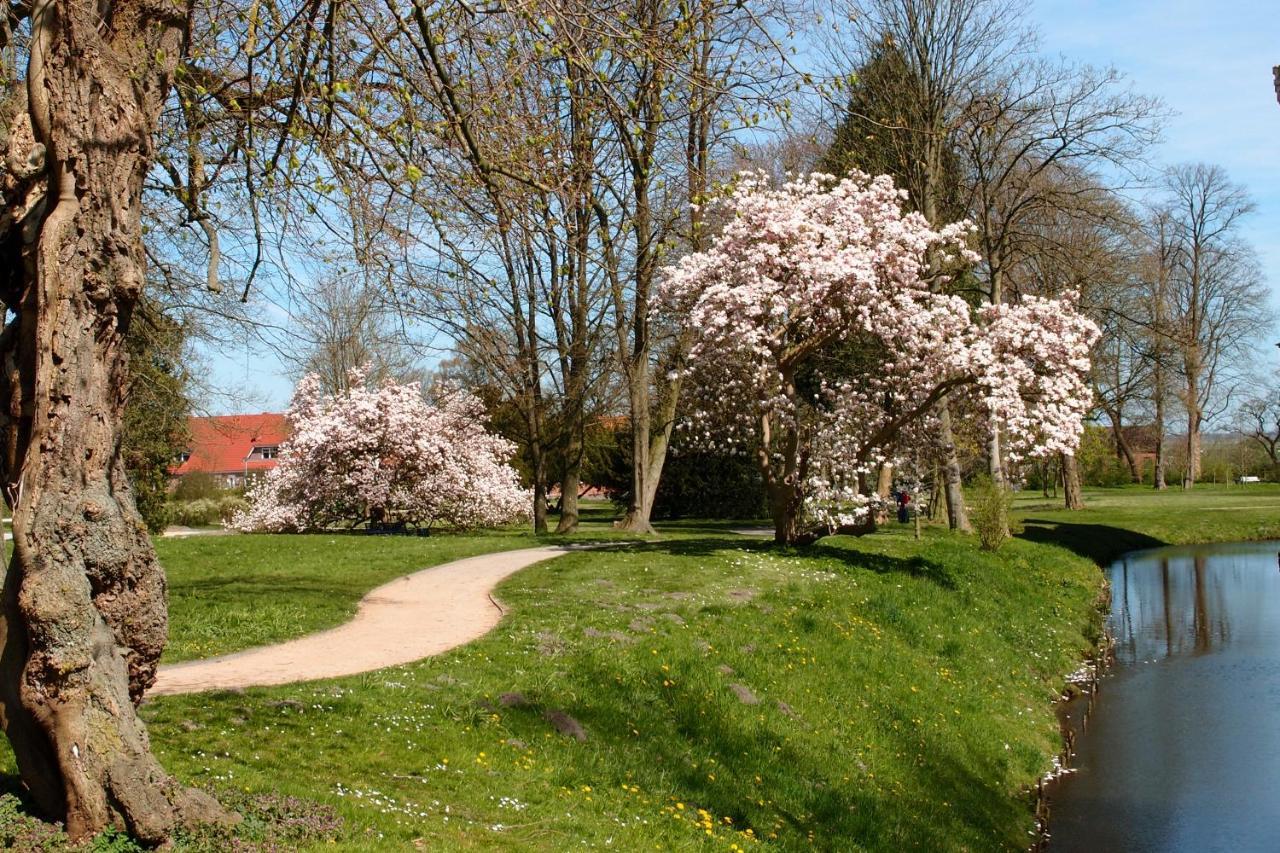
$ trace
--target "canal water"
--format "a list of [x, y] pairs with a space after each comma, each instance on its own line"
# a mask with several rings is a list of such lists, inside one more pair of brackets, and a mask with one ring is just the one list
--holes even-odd
[[1170, 548], [1138, 552], [1116, 562], [1109, 570], [1113, 598], [1109, 624], [1116, 641], [1114, 666], [1105, 674], [1087, 726], [1077, 740], [1072, 773], [1055, 782], [1050, 795], [1049, 850], [1129, 853], [1139, 851], [1280, 851], [1280, 542]]

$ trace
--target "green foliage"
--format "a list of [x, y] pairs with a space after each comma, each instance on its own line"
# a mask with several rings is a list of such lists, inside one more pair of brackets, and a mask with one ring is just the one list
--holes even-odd
[[247, 511], [250, 506], [249, 502], [242, 496], [237, 494], [228, 494], [219, 499], [218, 504], [218, 512], [219, 520], [224, 524], [228, 523], [235, 515]]
[[178, 483], [172, 495], [174, 501], [189, 501], [216, 497], [221, 495], [224, 491], [216, 478], [206, 472], [193, 472], [183, 476]]
[[170, 505], [170, 516], [174, 524], [191, 527], [209, 526], [220, 519], [220, 511], [218, 499], [212, 498], [201, 498], [196, 500], [182, 501], [176, 501]]
[[[910, 190], [921, 187], [923, 163], [921, 141], [930, 133], [945, 133], [944, 129], [928, 128], [929, 117], [919, 112], [925, 96], [921, 93], [922, 81], [914, 76], [898, 47], [886, 42], [857, 70], [845, 116], [837, 127], [830, 147], [819, 162], [819, 170], [840, 176], [855, 168], [873, 175], [889, 174], [898, 186]], [[962, 164], [954, 147], [943, 147], [941, 186], [936, 188], [940, 202], [938, 216], [942, 222], [957, 221], [965, 216], [962, 198]], [[912, 196], [910, 203], [914, 209], [921, 209], [921, 200]]]
[[225, 493], [189, 500], [174, 500], [169, 506], [169, 514], [174, 524], [193, 527], [199, 527], [228, 522], [233, 515], [248, 508], [249, 504], [239, 493]]
[[988, 551], [998, 551], [1013, 532], [1010, 515], [1013, 504], [1013, 494], [1008, 488], [996, 483], [989, 477], [981, 477], [968, 490], [967, 501], [971, 522], [982, 549]]
[[[654, 520], [692, 518], [717, 519], [753, 519], [767, 516], [767, 500], [759, 468], [753, 459], [747, 456], [687, 449], [676, 443], [666, 459], [656, 495], [651, 516]], [[600, 441], [590, 459], [591, 464], [583, 473], [589, 481], [605, 488], [618, 507], [626, 507], [631, 496], [632, 442], [630, 429], [612, 430], [607, 439]]]
[[89, 853], [141, 853], [144, 849], [123, 830], [113, 827], [109, 827], [102, 832], [95, 836], [88, 847]]
[[703, 518], [722, 519], [753, 519], [766, 517], [768, 513], [766, 493], [757, 463], [752, 458], [722, 453], [677, 451], [668, 456], [655, 498], [653, 519]]
[[124, 413], [121, 448], [122, 457], [132, 485], [137, 508], [151, 531], [158, 532], [170, 522], [166, 500], [169, 483], [169, 469], [188, 442], [187, 419], [191, 407], [186, 396], [187, 373], [184, 366], [185, 332], [181, 324], [166, 315], [154, 302], [143, 299], [134, 313], [126, 339], [130, 370], [129, 396]]
[[68, 839], [59, 826], [46, 823], [24, 812], [21, 801], [12, 794], [0, 795], [0, 848], [21, 851], [59, 851], [66, 848]]
[[1118, 456], [1111, 431], [1104, 427], [1093, 425], [1086, 425], [1076, 456], [1083, 486], [1112, 487], [1126, 485], [1132, 481], [1132, 475], [1126, 463]]

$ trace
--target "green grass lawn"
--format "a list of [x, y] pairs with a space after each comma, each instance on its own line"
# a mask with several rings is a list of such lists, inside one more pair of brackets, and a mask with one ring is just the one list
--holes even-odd
[[[162, 698], [144, 709], [165, 765], [192, 782], [225, 788], [279, 790], [336, 805], [346, 819], [343, 849], [564, 849], [584, 845], [625, 849], [717, 849], [768, 844], [784, 849], [1022, 849], [1033, 826], [1027, 791], [1060, 747], [1052, 703], [1064, 678], [1095, 639], [1099, 575], [1092, 565], [1068, 552], [1016, 541], [995, 557], [941, 531], [919, 542], [898, 534], [828, 541], [802, 554], [731, 536], [698, 535], [558, 558], [512, 577], [499, 592], [515, 610], [493, 634], [448, 656], [355, 678], [236, 694]], [[557, 712], [582, 725], [584, 743], [556, 730]]]
[[411, 571], [478, 554], [537, 545], [532, 535], [494, 533], [470, 536], [390, 537], [352, 535], [270, 535], [204, 536], [181, 539], [156, 539], [156, 548], [169, 580], [170, 639], [163, 661], [168, 662], [206, 657], [295, 637], [342, 623], [353, 616], [359, 599], [370, 589]]
[[1280, 484], [1252, 484], [1248, 485], [1199, 485], [1188, 492], [1176, 487], [1162, 492], [1139, 486], [1086, 490], [1086, 509], [1075, 512], [1063, 510], [1061, 500], [1044, 499], [1039, 493], [1022, 493], [1015, 502], [1015, 515], [1025, 524], [1025, 538], [1063, 545], [1104, 564], [1128, 551], [1167, 544], [1181, 544], [1241, 540], [1280, 539]]
[[584, 507], [582, 532], [575, 537], [535, 537], [523, 529], [458, 535], [438, 534], [426, 537], [350, 535], [274, 535], [262, 534], [155, 539], [155, 546], [169, 581], [170, 638], [162, 661], [174, 662], [207, 657], [285, 640], [338, 625], [352, 617], [363, 594], [404, 574], [470, 556], [567, 541], [627, 540], [635, 537], [611, 530], [611, 508], [601, 502]]
[[[1053, 704], [1065, 679], [1097, 640], [1102, 575], [1096, 566], [1126, 549], [1161, 543], [1280, 536], [1280, 488], [1263, 486], [1155, 494], [1137, 489], [1089, 491], [1090, 509], [1070, 514], [1036, 495], [1022, 495], [1016, 509], [1027, 531], [995, 555], [979, 551], [972, 539], [932, 528], [921, 542], [896, 526], [862, 539], [834, 537], [805, 550], [788, 550], [726, 532], [734, 524], [683, 522], [658, 539], [561, 557], [510, 577], [498, 593], [514, 609], [493, 633], [448, 655], [358, 677], [237, 693], [158, 698], [143, 707], [155, 747], [170, 770], [231, 800], [275, 791], [332, 806], [344, 820], [325, 850], [563, 850], [573, 847], [694, 850], [1025, 850], [1033, 827], [1031, 789], [1061, 746]], [[163, 542], [160, 553], [170, 571], [176, 658], [244, 647], [341, 622], [364, 591], [403, 572], [480, 551], [532, 545], [530, 535], [501, 533], [467, 537], [213, 537]], [[598, 520], [587, 535], [608, 535]]]

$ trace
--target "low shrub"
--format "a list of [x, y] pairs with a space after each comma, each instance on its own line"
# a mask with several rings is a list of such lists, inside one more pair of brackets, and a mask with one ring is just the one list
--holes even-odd
[[997, 484], [989, 478], [983, 478], [974, 484], [970, 491], [969, 509], [971, 522], [978, 537], [981, 548], [988, 551], [997, 551], [1015, 530], [1010, 518], [1013, 502], [1013, 494], [1007, 487]]
[[233, 495], [225, 495], [218, 500], [218, 510], [219, 520], [225, 524], [229, 524], [232, 518], [239, 513], [247, 512], [250, 506], [248, 501], [243, 496], [231, 494]]
[[174, 847], [175, 853], [222, 853], [227, 850], [245, 853], [292, 850], [323, 844], [333, 844], [344, 823], [332, 807], [296, 797], [272, 793], [262, 794], [244, 794], [218, 791], [219, 802], [241, 815], [242, 821], [235, 827], [206, 825], [180, 832]]
[[218, 481], [210, 474], [203, 472], [193, 472], [185, 475], [180, 479], [173, 493], [173, 498], [177, 501], [192, 501], [200, 499], [213, 498], [219, 495], [223, 490]]
[[[332, 807], [296, 797], [273, 793], [257, 794], [219, 791], [218, 798], [226, 806], [241, 815], [242, 819], [236, 826], [208, 825], [179, 830], [168, 849], [178, 853], [223, 853], [230, 850], [239, 853], [269, 853], [334, 843], [344, 824]], [[87, 842], [73, 846], [59, 824], [46, 822], [26, 813], [20, 799], [10, 794], [0, 795], [0, 848], [35, 853], [141, 853], [145, 848], [122, 830], [110, 827]]]
[[221, 500], [212, 498], [202, 498], [197, 500], [179, 501], [172, 504], [171, 518], [174, 524], [193, 527], [212, 525], [221, 519]]

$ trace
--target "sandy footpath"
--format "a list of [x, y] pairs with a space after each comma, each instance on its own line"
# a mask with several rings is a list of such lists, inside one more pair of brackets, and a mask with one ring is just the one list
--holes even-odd
[[477, 556], [437, 566], [399, 578], [371, 591], [361, 600], [356, 616], [344, 625], [276, 645], [260, 647], [213, 658], [162, 666], [150, 695], [176, 694], [272, 685], [345, 676], [413, 662], [452, 649], [484, 635], [498, 624], [504, 611], [491, 595], [493, 588], [506, 577], [529, 566], [582, 548], [548, 546]]

